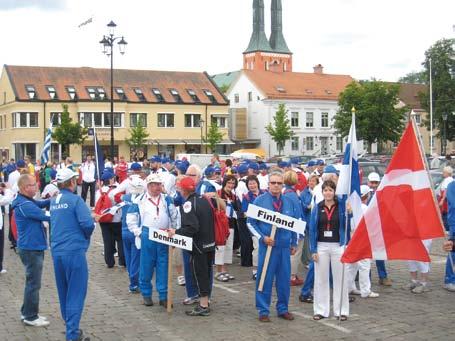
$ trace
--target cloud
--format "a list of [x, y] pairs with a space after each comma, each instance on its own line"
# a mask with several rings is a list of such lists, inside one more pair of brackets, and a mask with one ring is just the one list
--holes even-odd
[[25, 8], [36, 8], [47, 11], [54, 10], [58, 10], [66, 8], [66, 0], [0, 0], [0, 11], [5, 10], [13, 10]]
[[321, 41], [321, 45], [324, 46], [338, 46], [347, 45], [358, 44], [367, 40], [368, 36], [364, 34], [348, 32], [343, 32], [345, 33], [339, 32], [341, 33], [335, 33], [326, 35]]

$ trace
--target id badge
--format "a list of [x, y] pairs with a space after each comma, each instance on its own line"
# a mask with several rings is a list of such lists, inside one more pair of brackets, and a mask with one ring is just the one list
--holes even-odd
[[324, 231], [324, 237], [328, 238], [332, 238], [333, 236], [333, 235], [332, 231]]

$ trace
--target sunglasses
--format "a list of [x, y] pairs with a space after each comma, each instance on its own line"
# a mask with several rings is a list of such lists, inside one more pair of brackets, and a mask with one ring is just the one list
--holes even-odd
[[274, 182], [269, 182], [269, 184], [274, 185], [283, 185], [283, 182], [278, 182], [272, 181]]

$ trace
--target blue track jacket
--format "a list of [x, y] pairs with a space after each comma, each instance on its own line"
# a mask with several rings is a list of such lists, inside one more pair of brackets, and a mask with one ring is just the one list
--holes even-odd
[[447, 219], [449, 227], [449, 239], [455, 239], [455, 180], [448, 185], [446, 192], [446, 195], [448, 203], [448, 210]]

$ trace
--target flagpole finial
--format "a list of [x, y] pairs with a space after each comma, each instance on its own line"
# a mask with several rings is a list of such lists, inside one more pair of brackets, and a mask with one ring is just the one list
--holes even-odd
[[356, 111], [355, 107], [353, 106], [351, 110], [352, 113], [355, 113]]

